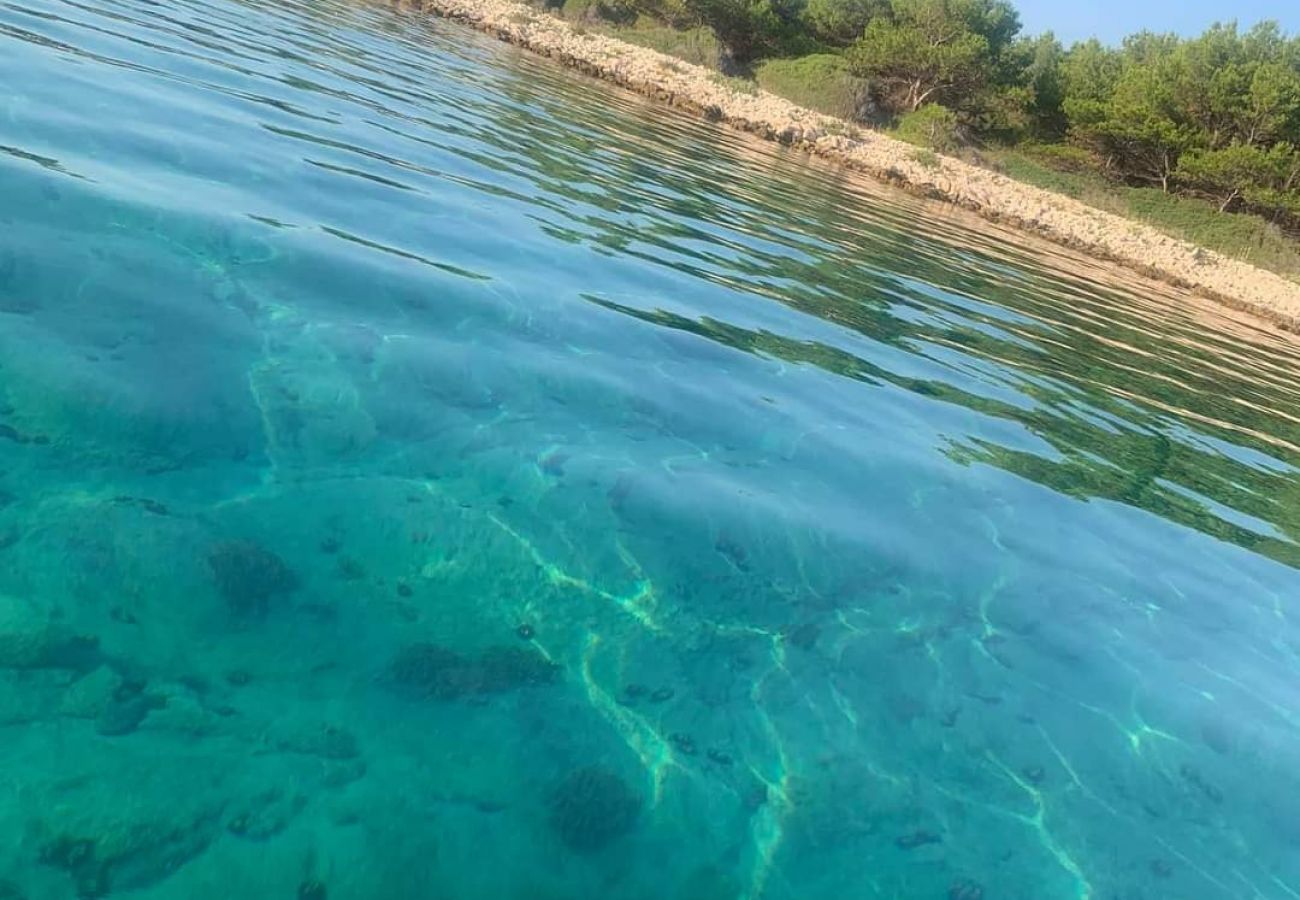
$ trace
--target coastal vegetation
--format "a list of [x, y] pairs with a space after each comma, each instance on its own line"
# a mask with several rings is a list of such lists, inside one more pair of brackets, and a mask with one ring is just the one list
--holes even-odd
[[953, 153], [1035, 185], [1045, 187], [1300, 280], [1300, 37], [1287, 35], [1272, 21], [1244, 29], [1233, 23], [1215, 25], [1196, 38], [1142, 31], [1112, 48], [1092, 39], [1067, 47], [1052, 34], [1025, 36], [1015, 7], [1006, 0], [570, 0], [552, 9], [569, 19], [737, 77], [814, 110], [877, 127], [930, 150]]

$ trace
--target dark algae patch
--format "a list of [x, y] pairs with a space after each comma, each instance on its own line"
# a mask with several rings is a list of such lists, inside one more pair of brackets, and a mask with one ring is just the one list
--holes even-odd
[[260, 617], [267, 613], [273, 600], [293, 592], [298, 586], [298, 578], [281, 557], [257, 543], [247, 540], [229, 540], [216, 543], [208, 550], [207, 559], [215, 586], [232, 614], [241, 617]]
[[549, 821], [552, 829], [565, 846], [574, 852], [585, 854], [597, 852], [632, 831], [641, 810], [641, 800], [623, 779], [611, 770], [594, 765], [580, 768], [570, 773], [554, 787], [548, 799]]
[[391, 665], [391, 679], [400, 689], [414, 696], [440, 700], [451, 700], [486, 697], [532, 687], [554, 684], [560, 679], [560, 668], [533, 649], [515, 646], [491, 647], [477, 654], [464, 654], [433, 643], [422, 642], [403, 647]]

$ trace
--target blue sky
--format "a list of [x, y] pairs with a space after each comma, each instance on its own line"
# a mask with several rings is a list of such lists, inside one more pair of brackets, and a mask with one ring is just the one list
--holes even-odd
[[1108, 43], [1117, 43], [1125, 35], [1144, 29], [1192, 34], [1199, 33], [1215, 21], [1235, 19], [1244, 27], [1266, 18], [1280, 21], [1284, 29], [1293, 34], [1300, 33], [1300, 3], [1295, 0], [1090, 0], [1012, 0], [1020, 11], [1026, 33], [1037, 33], [1052, 29], [1065, 44], [1095, 36]]

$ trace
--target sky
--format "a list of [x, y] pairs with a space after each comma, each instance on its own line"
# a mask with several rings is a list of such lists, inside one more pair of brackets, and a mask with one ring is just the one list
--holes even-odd
[[1215, 21], [1236, 19], [1243, 29], [1262, 19], [1276, 19], [1290, 34], [1300, 34], [1300, 3], [1295, 0], [1012, 0], [1020, 11], [1025, 33], [1033, 34], [1052, 29], [1065, 44], [1095, 36], [1107, 43], [1117, 44], [1125, 35], [1145, 29], [1157, 31], [1173, 31], [1186, 35], [1198, 34]]

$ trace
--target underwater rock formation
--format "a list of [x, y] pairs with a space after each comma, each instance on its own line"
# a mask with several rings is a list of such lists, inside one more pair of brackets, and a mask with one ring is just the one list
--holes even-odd
[[273, 787], [237, 804], [227, 820], [225, 827], [228, 834], [243, 839], [254, 841], [265, 841], [282, 832], [307, 806], [307, 798], [300, 793], [284, 791], [278, 787]]
[[298, 587], [298, 577], [279, 556], [254, 542], [245, 539], [216, 542], [209, 551], [207, 559], [216, 586], [232, 613], [238, 616], [260, 616], [266, 613], [272, 598], [290, 593]]
[[27, 669], [65, 669], [87, 672], [97, 667], [101, 660], [98, 638], [93, 636], [77, 634], [49, 620], [48, 614], [21, 600], [5, 595], [0, 595], [0, 668]]
[[444, 700], [477, 697], [503, 693], [527, 687], [554, 683], [559, 678], [559, 667], [531, 648], [519, 647], [492, 647], [476, 657], [464, 655], [445, 647], [428, 642], [420, 642], [402, 648], [391, 666], [391, 677], [396, 684], [420, 697]]
[[153, 710], [163, 708], [166, 704], [165, 698], [146, 692], [144, 683], [127, 681], [119, 685], [96, 718], [95, 727], [98, 734], [105, 736], [121, 736], [134, 732]]
[[43, 846], [39, 853], [39, 860], [41, 864], [62, 870], [71, 877], [78, 897], [83, 898], [103, 897], [109, 890], [108, 865], [98, 858], [95, 842], [90, 839], [61, 836]]
[[963, 878], [954, 883], [948, 891], [948, 900], [983, 900], [984, 893], [982, 886], [972, 880]]
[[356, 759], [361, 755], [358, 741], [352, 733], [340, 727], [326, 724], [318, 728], [288, 729], [274, 739], [274, 743], [277, 748], [283, 751], [316, 756], [324, 760], [343, 761]]
[[942, 839], [939, 835], [923, 830], [918, 830], [895, 838], [895, 845], [899, 848], [905, 850], [912, 850], [932, 844], [940, 843]]
[[595, 852], [632, 830], [640, 811], [641, 801], [635, 792], [615, 773], [604, 767], [593, 765], [580, 768], [570, 773], [551, 791], [548, 801], [550, 827], [570, 850], [580, 853]]
[[57, 833], [39, 845], [37, 859], [40, 864], [63, 871], [70, 878], [78, 898], [106, 897], [111, 891], [130, 891], [149, 887], [167, 880], [182, 866], [205, 851], [213, 838], [215, 821], [205, 818], [188, 822], [166, 821], [141, 821], [119, 822], [94, 832], [78, 831]]
[[170, 516], [170, 511], [167, 506], [157, 501], [147, 498], [134, 497], [126, 495], [114, 496], [112, 502], [117, 505], [134, 506], [148, 513], [159, 516]]

